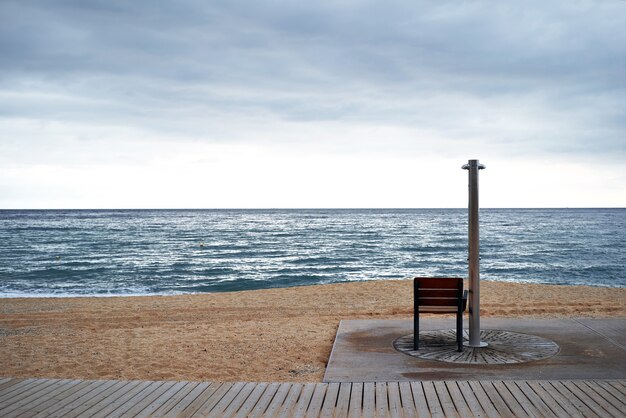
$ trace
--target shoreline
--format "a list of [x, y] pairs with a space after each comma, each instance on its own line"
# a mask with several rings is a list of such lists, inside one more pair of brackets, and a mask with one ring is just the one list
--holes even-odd
[[[33, 377], [99, 379], [253, 381], [320, 382], [341, 319], [406, 319], [412, 316], [412, 282], [408, 280], [389, 281], [373, 281], [228, 292], [158, 296], [7, 298], [0, 298], [0, 369], [5, 377]], [[618, 288], [481, 281], [481, 317], [567, 318], [574, 317], [605, 318], [626, 316], [626, 288]]]
[[[199, 295], [262, 291], [265, 290], [272, 290], [318, 286], [340, 285], [344, 284], [376, 282], [383, 281], [387, 282], [396, 281], [405, 281], [412, 280], [412, 278], [407, 278], [403, 279], [373, 280], [348, 281], [320, 284], [304, 284], [282, 287], [272, 287], [252, 289], [234, 290], [207, 292], [153, 293], [106, 294], [43, 294], [39, 295], [23, 294], [12, 295], [0, 294], [0, 301], [4, 300], [23, 299], [90, 299], [126, 298], [159, 297], [192, 296]], [[533, 281], [524, 282], [517, 281], [490, 280], [481, 278], [480, 283], [499, 283], [517, 285], [528, 285], [551, 286], [593, 288], [616, 289], [626, 289], [626, 286], [620, 285], [610, 286], [599, 284], [584, 284], [552, 283]], [[466, 290], [468, 285], [468, 280], [464, 280]]]

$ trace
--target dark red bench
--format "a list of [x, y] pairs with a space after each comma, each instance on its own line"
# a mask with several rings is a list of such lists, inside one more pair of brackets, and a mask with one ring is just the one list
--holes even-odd
[[414, 280], [414, 350], [419, 350], [419, 313], [434, 313], [443, 314], [456, 313], [456, 337], [459, 352], [463, 351], [463, 312], [465, 311], [467, 303], [467, 291], [463, 290], [463, 278], [434, 278], [416, 277]]

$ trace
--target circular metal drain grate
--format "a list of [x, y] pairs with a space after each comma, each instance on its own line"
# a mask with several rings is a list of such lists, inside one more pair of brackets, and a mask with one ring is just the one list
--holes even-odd
[[[536, 336], [506, 331], [494, 330], [481, 330], [481, 341], [487, 342], [489, 346], [480, 348], [464, 347], [463, 353], [457, 352], [456, 334], [455, 330], [420, 331], [419, 351], [413, 351], [413, 334], [406, 335], [395, 340], [393, 344], [396, 350], [411, 356], [424, 359], [455, 363], [476, 364], [509, 364], [520, 363], [545, 359], [556, 355], [559, 351], [559, 346], [551, 340]], [[464, 330], [464, 341], [468, 341], [468, 331]]]

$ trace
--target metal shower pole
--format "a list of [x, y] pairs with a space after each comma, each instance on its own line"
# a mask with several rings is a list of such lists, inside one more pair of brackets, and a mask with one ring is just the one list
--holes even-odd
[[469, 170], [469, 203], [468, 207], [469, 217], [469, 229], [468, 236], [469, 258], [468, 256], [469, 266], [469, 341], [466, 345], [470, 347], [484, 347], [488, 344], [480, 341], [480, 268], [479, 245], [479, 204], [478, 181], [478, 171], [486, 167], [475, 160], [469, 160], [467, 164], [461, 168]]

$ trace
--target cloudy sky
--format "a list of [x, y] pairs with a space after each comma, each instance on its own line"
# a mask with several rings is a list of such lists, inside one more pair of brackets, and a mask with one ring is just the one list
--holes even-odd
[[305, 1], [0, 0], [0, 208], [229, 208], [304, 207], [464, 207], [467, 203], [467, 173], [460, 168], [469, 159], [478, 159], [488, 167], [480, 173], [482, 207], [626, 207], [626, 1], [433, 2], [407, 1]]

